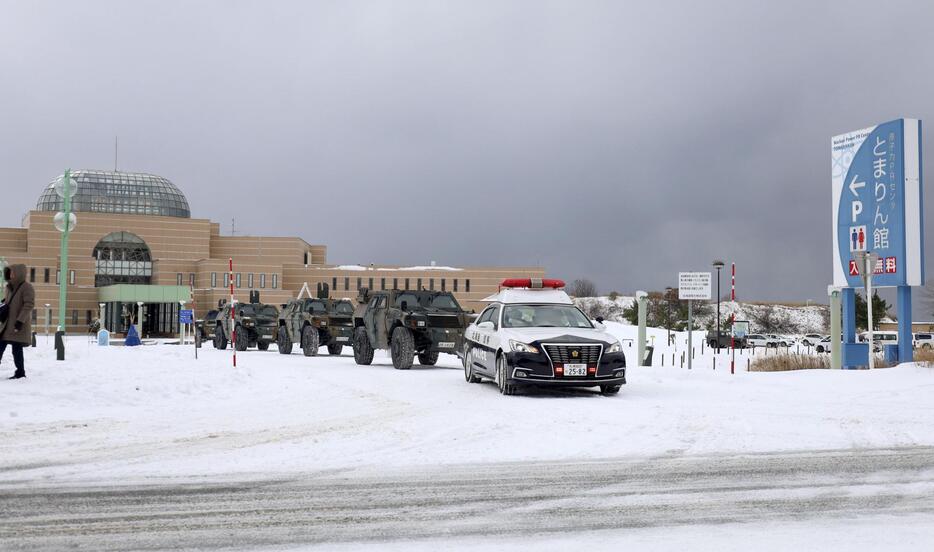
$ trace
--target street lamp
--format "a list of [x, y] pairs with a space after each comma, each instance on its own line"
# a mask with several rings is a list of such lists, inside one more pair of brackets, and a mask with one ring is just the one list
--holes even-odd
[[720, 273], [725, 264], [722, 260], [715, 260], [712, 265], [717, 271], [717, 354], [720, 354], [720, 330], [721, 326], [720, 321]]
[[57, 360], [61, 361], [65, 360], [65, 322], [68, 276], [68, 241], [69, 235], [76, 225], [76, 217], [71, 210], [71, 200], [77, 190], [77, 184], [69, 169], [55, 181], [53, 186], [56, 193], [62, 200], [62, 211], [56, 213], [53, 219], [53, 223], [56, 229], [62, 233], [60, 255], [59, 300], [59, 324], [56, 334], [55, 344], [57, 353]]

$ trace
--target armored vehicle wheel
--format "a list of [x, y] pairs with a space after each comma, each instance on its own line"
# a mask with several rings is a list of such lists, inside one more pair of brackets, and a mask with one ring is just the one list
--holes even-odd
[[237, 351], [246, 351], [249, 345], [249, 339], [247, 335], [242, 331], [241, 326], [237, 325], [236, 328], [236, 335], [235, 346]]
[[301, 343], [304, 355], [307, 356], [316, 356], [320, 345], [318, 331], [310, 326], [305, 326], [302, 331], [301, 338]]
[[468, 383], [480, 383], [482, 379], [478, 376], [474, 375], [473, 365], [469, 357], [469, 349], [465, 346], [463, 358], [463, 362], [465, 379]]
[[394, 367], [399, 370], [405, 370], [410, 369], [414, 361], [415, 352], [414, 349], [414, 337], [410, 331], [406, 328], [399, 326], [393, 330], [391, 338], [391, 356]]
[[264, 351], [268, 350], [271, 343], [267, 342], [258, 342], [257, 346], [259, 350]]
[[517, 389], [515, 385], [507, 383], [507, 369], [505, 357], [501, 354], [497, 359], [496, 364], [497, 368], [496, 375], [497, 384], [502, 395], [507, 395], [507, 396], [516, 394]]
[[370, 365], [373, 360], [374, 352], [366, 332], [366, 329], [362, 327], [358, 327], [355, 331], [353, 341], [353, 349], [355, 362], [360, 365]]
[[328, 353], [333, 356], [338, 356], [342, 353], [343, 345], [339, 343], [332, 343], [327, 346]]
[[418, 358], [420, 365], [431, 366], [435, 365], [438, 359], [439, 354], [438, 350], [433, 352], [422, 352], [418, 353]]
[[280, 326], [277, 335], [277, 345], [279, 353], [285, 355], [291, 354], [293, 345], [288, 332], [285, 326]]
[[617, 395], [621, 388], [621, 385], [615, 384], [617, 385], [601, 385], [600, 390], [601, 394], [606, 395]]
[[227, 339], [223, 331], [222, 327], [218, 326], [215, 331], [214, 340], [214, 347], [221, 350], [226, 349], [227, 345]]

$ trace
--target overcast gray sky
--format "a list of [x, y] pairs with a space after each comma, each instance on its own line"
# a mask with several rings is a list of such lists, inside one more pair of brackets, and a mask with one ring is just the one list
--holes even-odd
[[[688, 2], [507, 2], [503, 1], [421, 2], [49, 2], [0, 0], [0, 165], [3, 171], [0, 225], [17, 226], [46, 183], [66, 168], [112, 168], [114, 135], [120, 135], [120, 170], [153, 172], [174, 181], [188, 196], [194, 216], [221, 221], [225, 234], [236, 216], [238, 233], [296, 236], [328, 245], [330, 262], [478, 265], [543, 265], [553, 277], [594, 279], [602, 291], [663, 288], [676, 283], [678, 270], [706, 269], [716, 257], [737, 262], [740, 299], [823, 299], [831, 277], [830, 136], [904, 116], [934, 121], [934, 51], [932, 2]], [[925, 140], [924, 159], [931, 159], [931, 139]]]

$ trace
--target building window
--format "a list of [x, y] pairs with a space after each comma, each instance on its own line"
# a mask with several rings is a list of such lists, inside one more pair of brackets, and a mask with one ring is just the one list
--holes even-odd
[[380, 280], [381, 286], [381, 290], [385, 290], [386, 288], [386, 278], [381, 278], [381, 282]]
[[254, 274], [252, 273], [248, 273], [248, 287], [249, 289], [253, 289], [254, 285]]
[[37, 323], [37, 311], [38, 310], [34, 309], [32, 311], [31, 317], [32, 315], [32, 321], [33, 325], [36, 325]]
[[92, 311], [87, 309], [86, 314], [86, 323], [89, 327], [92, 323]]
[[230, 284], [231, 284], [230, 277], [230, 273], [224, 273], [224, 289], [229, 288]]
[[34, 267], [31, 267], [29, 273], [29, 278], [30, 282], [34, 283], [35, 281], [36, 271]]
[[50, 268], [44, 268], [43, 278], [43, 282], [45, 283], [49, 283], [50, 281]]
[[216, 271], [211, 273], [211, 278], [210, 282], [211, 288], [216, 288], [217, 286], [217, 275]]
[[374, 280], [371, 276], [368, 280], [368, 286], [370, 290], [373, 290], [374, 288]]
[[261, 289], [265, 289], [266, 285], [266, 274], [261, 272], [260, 277], [260, 287]]
[[78, 309], [77, 311], [76, 309], [72, 311], [72, 325], [77, 325], [78, 323]]
[[345, 277], [344, 280], [344, 285], [345, 291], [348, 291], [350, 288], [350, 279], [349, 277]]
[[272, 280], [271, 285], [272, 289], [277, 289], [278, 285], [278, 274], [273, 273], [275, 274], [272, 274]]
[[76, 278], [75, 271], [70, 269], [69, 274], [69, 284], [71, 285], [75, 285]]
[[393, 280], [392, 289], [397, 290], [398, 288], [398, 278], [393, 278]]
[[235, 278], [236, 289], [237, 288], [241, 288], [242, 286], [242, 282], [241, 273], [236, 273]]
[[434, 291], [434, 278], [430, 278], [429, 281], [429, 290]]
[[456, 277], [453, 281], [453, 291], [456, 292], [458, 291], [458, 280]]
[[183, 273], [177, 273], [177, 285], [179, 286], [183, 285]]
[[189, 283], [190, 287], [194, 288], [195, 284], [195, 275], [194, 273], [190, 273], [189, 276]]
[[409, 278], [405, 278], [404, 283], [404, 288], [405, 290], [409, 290], [410, 288], [410, 280]]
[[337, 286], [337, 277], [333, 277], [332, 280], [332, 284], [331, 286], [332, 290], [337, 291], [338, 287]]
[[465, 292], [470, 292], [470, 279], [465, 279]]
[[56, 271], [55, 284], [58, 285], [61, 283], [61, 271], [59, 270]]
[[361, 277], [357, 277], [356, 282], [356, 289], [359, 290], [361, 289], [362, 285], [362, 279]]
[[441, 280], [441, 291], [446, 291], [446, 280], [447, 279], [443, 278]]
[[417, 281], [417, 285], [416, 289], [417, 291], [421, 291], [423, 289], [422, 286], [422, 278], [418, 278]]
[[304, 261], [304, 265], [308, 265], [309, 260], [309, 256], [307, 251], [305, 252], [304, 253], [303, 259]]

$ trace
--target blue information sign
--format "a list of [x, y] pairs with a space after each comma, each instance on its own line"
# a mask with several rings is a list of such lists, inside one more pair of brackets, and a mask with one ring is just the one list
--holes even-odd
[[193, 323], [193, 311], [190, 309], [183, 309], [179, 311], [179, 322], [182, 324], [189, 324]]
[[900, 119], [832, 138], [832, 166], [834, 238], [834, 284], [839, 287], [862, 287], [861, 268], [855, 258], [862, 252], [875, 252], [879, 258], [873, 270], [873, 285], [880, 287], [914, 285], [923, 285], [924, 280], [920, 145], [920, 120]]

